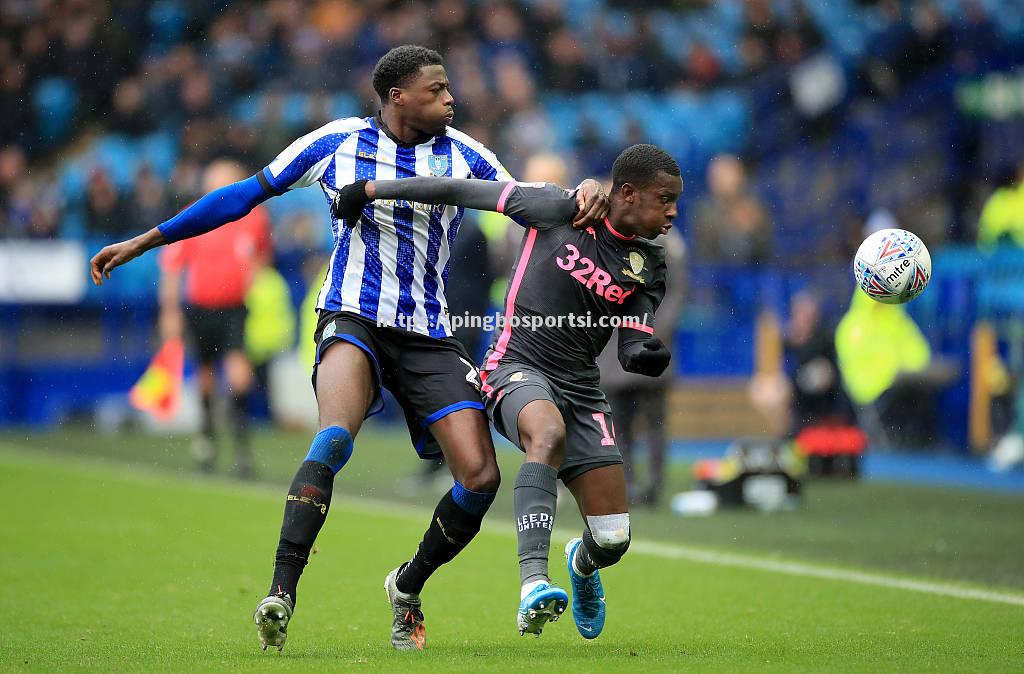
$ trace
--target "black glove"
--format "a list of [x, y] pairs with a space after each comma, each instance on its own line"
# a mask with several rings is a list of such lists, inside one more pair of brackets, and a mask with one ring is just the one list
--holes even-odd
[[365, 186], [368, 180], [362, 179], [343, 187], [334, 198], [331, 206], [332, 214], [339, 219], [343, 219], [347, 227], [356, 227], [365, 205], [370, 201], [365, 195]]
[[628, 352], [623, 354], [621, 363], [626, 371], [653, 377], [659, 376], [667, 367], [671, 360], [671, 351], [655, 336], [641, 343], [637, 342], [631, 343]]

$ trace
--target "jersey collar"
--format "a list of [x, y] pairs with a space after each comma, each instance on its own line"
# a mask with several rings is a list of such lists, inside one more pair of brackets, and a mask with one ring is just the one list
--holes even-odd
[[374, 116], [370, 118], [370, 123], [373, 128], [382, 132], [399, 147], [409, 148], [435, 140], [436, 136], [430, 136], [428, 141], [426, 139], [421, 143], [405, 143], [398, 139], [391, 131], [384, 122], [379, 109]]
[[608, 231], [615, 237], [620, 240], [627, 241], [633, 240], [636, 235], [626, 236], [620, 233], [614, 229], [610, 222], [609, 218], [606, 216], [604, 219], [604, 223]]

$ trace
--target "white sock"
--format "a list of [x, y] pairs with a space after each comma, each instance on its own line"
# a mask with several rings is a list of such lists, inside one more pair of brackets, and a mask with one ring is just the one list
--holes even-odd
[[521, 600], [523, 599], [538, 586], [544, 584], [550, 584], [548, 579], [542, 579], [541, 580], [531, 581], [526, 583], [522, 585], [521, 590]]

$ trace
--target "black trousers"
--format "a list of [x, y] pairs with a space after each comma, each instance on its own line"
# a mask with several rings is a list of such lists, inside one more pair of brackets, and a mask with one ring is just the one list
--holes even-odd
[[[657, 501], [664, 483], [665, 454], [667, 442], [666, 419], [666, 407], [667, 387], [632, 387], [606, 392], [613, 412], [617, 445], [622, 455], [627, 483], [631, 496], [637, 494], [648, 500]], [[634, 450], [639, 443], [646, 444], [649, 454], [648, 460], [649, 476], [641, 491], [637, 491]]]

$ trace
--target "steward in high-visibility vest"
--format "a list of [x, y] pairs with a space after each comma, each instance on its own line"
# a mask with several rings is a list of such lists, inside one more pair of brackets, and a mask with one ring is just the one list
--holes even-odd
[[1024, 248], [1024, 180], [1015, 185], [999, 187], [987, 200], [979, 217], [978, 246], [983, 249], [990, 249], [1004, 241], [1018, 247]]
[[846, 389], [854, 403], [864, 406], [873, 403], [892, 386], [901, 372], [921, 372], [927, 368], [931, 359], [931, 351], [926, 339], [903, 306], [882, 304], [873, 300], [859, 290], [854, 293], [850, 308], [839, 323], [836, 332], [836, 348], [839, 366]]
[[[310, 287], [300, 307], [300, 340], [298, 348], [299, 355], [304, 366], [311, 374], [315, 363], [316, 347], [314, 340], [318, 318], [316, 307], [318, 297], [321, 290], [320, 282], [310, 283]], [[323, 280], [328, 274], [329, 264], [325, 264], [314, 278]]]
[[276, 355], [293, 347], [295, 343], [296, 327], [296, 316], [287, 282], [279, 272], [271, 266], [265, 265], [257, 272], [245, 297], [247, 312], [245, 324], [245, 345], [247, 353], [255, 366], [260, 366], [270, 361]]

